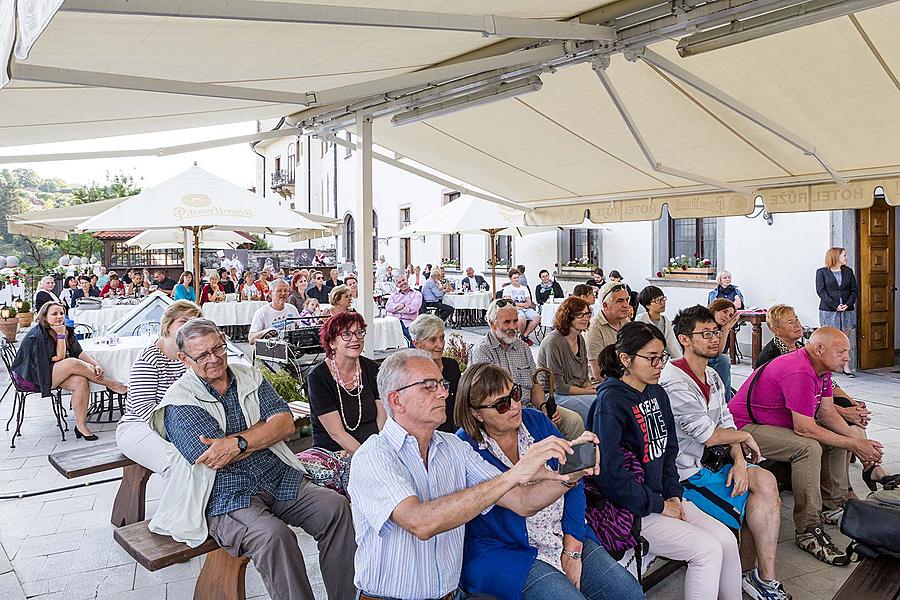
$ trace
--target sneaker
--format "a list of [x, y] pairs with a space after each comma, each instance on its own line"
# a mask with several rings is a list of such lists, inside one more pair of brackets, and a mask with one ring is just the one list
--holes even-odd
[[742, 587], [744, 592], [749, 596], [755, 600], [791, 600], [791, 595], [786, 592], [783, 586], [778, 580], [765, 581], [759, 576], [757, 568], [745, 573], [742, 579]]
[[824, 563], [837, 566], [847, 566], [851, 560], [847, 554], [836, 547], [826, 532], [822, 529], [820, 525], [815, 525], [795, 534], [795, 541], [799, 547]]
[[822, 520], [825, 524], [832, 525], [840, 525], [844, 510], [843, 508], [837, 508], [835, 509], [824, 509], [820, 514]]

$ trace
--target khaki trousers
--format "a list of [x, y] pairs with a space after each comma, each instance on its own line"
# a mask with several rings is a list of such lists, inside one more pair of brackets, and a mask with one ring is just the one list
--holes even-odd
[[800, 436], [787, 428], [756, 424], [749, 424], [741, 429], [752, 435], [765, 458], [791, 464], [794, 509], [793, 513], [796, 531], [801, 531], [820, 522], [819, 514], [823, 508], [839, 508], [847, 501], [848, 493], [847, 450], [828, 446], [813, 439]]

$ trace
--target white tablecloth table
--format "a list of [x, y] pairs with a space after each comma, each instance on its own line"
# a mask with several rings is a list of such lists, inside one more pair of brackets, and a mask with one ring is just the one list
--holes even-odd
[[448, 293], [442, 298], [443, 303], [458, 309], [487, 310], [492, 300], [492, 294], [489, 292], [468, 292], [466, 293]]
[[[118, 338], [118, 343], [114, 345], [101, 343], [101, 338], [92, 338], [79, 341], [83, 350], [96, 360], [104, 369], [106, 377], [128, 384], [132, 365], [144, 349], [155, 341], [158, 336], [129, 336]], [[106, 388], [92, 383], [91, 387], [92, 391], [100, 391]]]
[[83, 324], [91, 327], [96, 332], [104, 328], [108, 328], [124, 316], [134, 309], [134, 305], [116, 305], [102, 308], [98, 310], [84, 310], [77, 308], [69, 310], [69, 316], [76, 324]]
[[241, 302], [222, 302], [218, 303], [208, 302], [201, 307], [204, 317], [208, 318], [221, 327], [226, 326], [239, 326], [250, 325], [253, 317], [256, 312], [261, 306], [265, 306], [268, 302], [260, 301], [243, 301]]
[[374, 350], [381, 351], [397, 348], [406, 348], [408, 344], [403, 332], [399, 319], [392, 317], [384, 317], [382, 318], [375, 318], [373, 324], [368, 328], [368, 332], [373, 336], [373, 346]]

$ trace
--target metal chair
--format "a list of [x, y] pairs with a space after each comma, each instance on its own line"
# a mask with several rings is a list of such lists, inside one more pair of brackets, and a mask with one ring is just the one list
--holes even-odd
[[[34, 394], [40, 394], [40, 392], [25, 390], [20, 388], [13, 376], [12, 365], [16, 356], [16, 347], [4, 340], [0, 340], [1, 344], [0, 349], [0, 356], [5, 366], [11, 382], [15, 389], [14, 401], [10, 417], [7, 422], [6, 431], [8, 431], [10, 424], [15, 416], [17, 424], [15, 431], [11, 439], [11, 448], [15, 448], [15, 438], [20, 435], [25, 412], [25, 402], [28, 396]], [[65, 432], [69, 428], [63, 417], [65, 412], [62, 406], [62, 388], [55, 388], [51, 393], [51, 403], [58, 427], [61, 433], [62, 441], [65, 441]]]
[[94, 330], [90, 325], [79, 323], [74, 326], [73, 331], [75, 336], [78, 340], [91, 338], [94, 334]]
[[160, 332], [160, 322], [145, 322], [135, 327], [132, 333], [132, 336], [143, 336], [158, 335]]

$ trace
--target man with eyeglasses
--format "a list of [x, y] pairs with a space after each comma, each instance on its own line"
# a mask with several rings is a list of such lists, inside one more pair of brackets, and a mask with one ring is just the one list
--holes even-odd
[[[776, 554], [780, 524], [780, 501], [776, 480], [770, 472], [747, 462], [747, 456], [757, 461], [761, 452], [749, 432], [738, 430], [727, 404], [722, 380], [707, 362], [720, 353], [722, 332], [710, 310], [706, 306], [696, 305], [680, 311], [674, 320], [674, 331], [684, 349], [684, 356], [668, 363], [662, 372], [659, 383], [667, 393], [675, 420], [679, 449], [676, 463], [686, 498], [737, 533], [744, 523], [752, 534], [753, 545], [747, 544], [747, 550], [755, 550], [755, 564], [749, 563], [742, 580], [743, 589], [753, 599], [786, 600], [790, 597], [776, 577]], [[730, 453], [730, 464], [716, 464], [703, 454], [727, 446]]]
[[[486, 335], [470, 349], [469, 364], [488, 362], [501, 366], [511, 373], [514, 382], [524, 390], [530, 390], [526, 398], [526, 407], [538, 409], [547, 414], [545, 389], [541, 384], [532, 380], [537, 368], [532, 349], [518, 336], [518, 310], [510, 301], [503, 299], [496, 299], [490, 305], [485, 315], [490, 329]], [[583, 418], [576, 412], [558, 405], [552, 421], [567, 440], [577, 439], [585, 430]]]
[[272, 298], [270, 303], [257, 309], [253, 316], [248, 336], [249, 343], [253, 344], [258, 340], [264, 337], [271, 337], [281, 330], [293, 329], [298, 321], [300, 316], [299, 312], [295, 306], [287, 302], [290, 292], [290, 284], [282, 279], [278, 279], [272, 282]]
[[[404, 349], [391, 355], [380, 367], [378, 377], [379, 394], [389, 416], [381, 432], [368, 438], [356, 452], [351, 465], [349, 488], [358, 549], [355, 556], [356, 580], [361, 600], [380, 599], [414, 600], [423, 599], [457, 600], [488, 597], [468, 594], [458, 588], [462, 563], [465, 524], [479, 514], [487, 513], [496, 504], [524, 516], [532, 515], [561, 497], [572, 484], [561, 475], [546, 468], [547, 459], [569, 457], [572, 444], [558, 437], [549, 437], [535, 444], [503, 475], [458, 436], [436, 430], [444, 422], [448, 383], [428, 352]], [[508, 410], [515, 397], [497, 401], [490, 410]]]
[[314, 596], [304, 565], [304, 559], [291, 526], [300, 527], [318, 541], [320, 566], [328, 598], [354, 598], [356, 591], [353, 582], [353, 570], [346, 561], [356, 550], [350, 509], [346, 499], [337, 492], [311, 483], [298, 459], [283, 441], [294, 433], [293, 418], [285, 402], [255, 368], [240, 363], [228, 365], [226, 339], [211, 320], [200, 318], [188, 321], [177, 333], [178, 358], [189, 368], [186, 373], [172, 385], [150, 417], [150, 426], [179, 450], [170, 454], [169, 481], [149, 529], [197, 548], [210, 536], [232, 556], [249, 555], [272, 598], [313, 600]]
[[587, 352], [593, 380], [600, 382], [604, 380], [600, 373], [598, 358], [603, 349], [610, 345], [615, 344], [619, 329], [629, 321], [630, 308], [630, 296], [626, 285], [621, 283], [607, 282], [600, 289], [597, 296], [601, 302], [602, 308], [593, 318], [587, 333]]
[[320, 271], [311, 271], [312, 279], [306, 291], [308, 297], [316, 298], [321, 304], [329, 304], [329, 294], [330, 290], [326, 287], [323, 273]]

